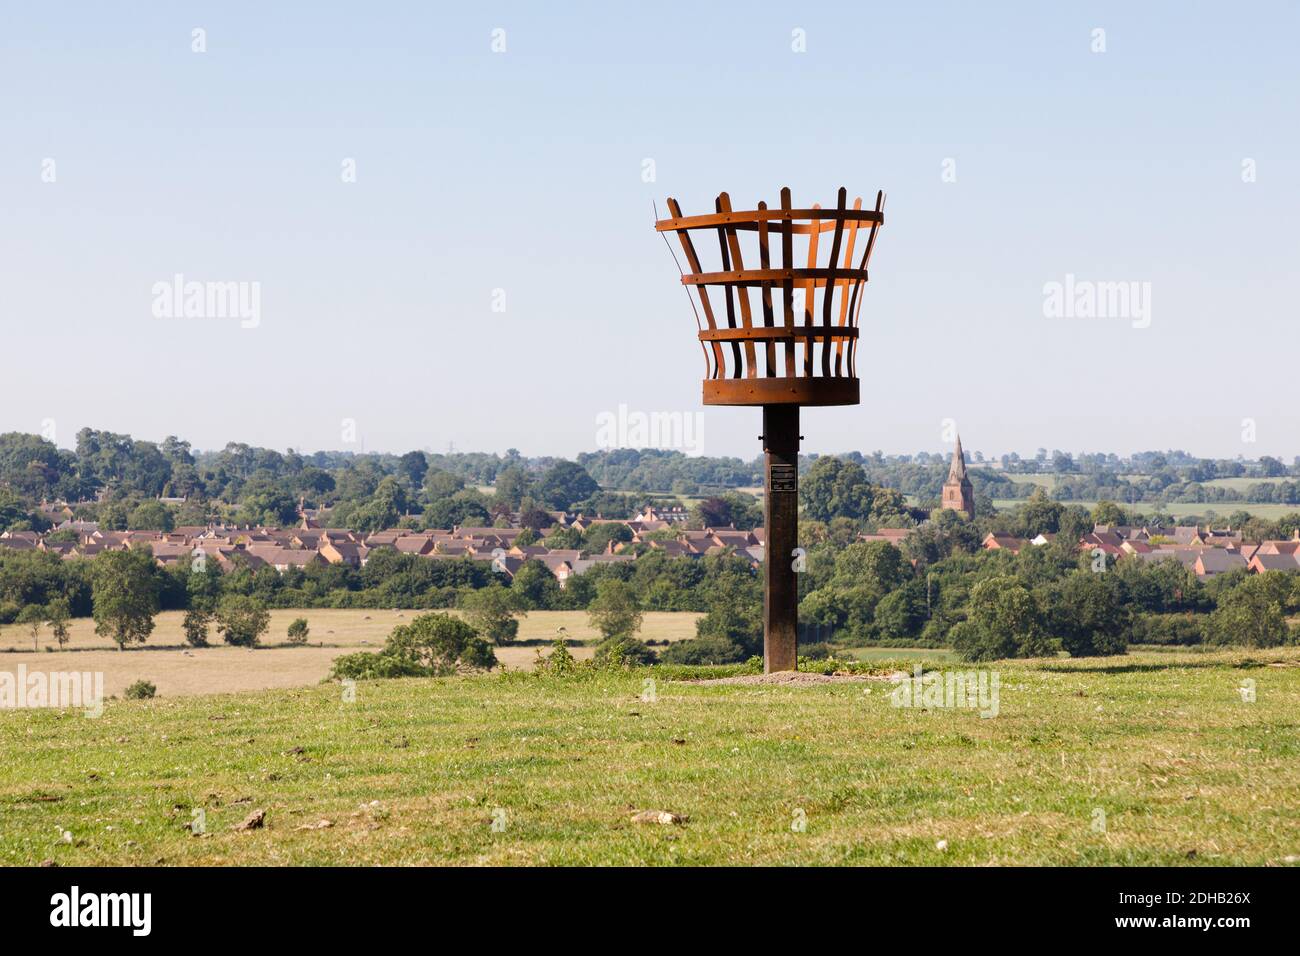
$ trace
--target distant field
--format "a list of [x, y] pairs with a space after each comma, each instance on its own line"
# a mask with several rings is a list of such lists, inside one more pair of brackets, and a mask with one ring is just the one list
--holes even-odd
[[1236, 477], [1234, 478], [1219, 478], [1202, 482], [1202, 485], [1228, 488], [1243, 492], [1252, 484], [1277, 484], [1288, 481], [1293, 481], [1297, 479], [1284, 477], [1272, 478], [1250, 478]]
[[[159, 695], [171, 696], [296, 687], [315, 684], [326, 676], [335, 657], [360, 650], [377, 650], [395, 625], [409, 622], [419, 611], [320, 609], [271, 611], [271, 628], [258, 650], [229, 647], [212, 634], [213, 646], [194, 649], [185, 644], [181, 627], [183, 612], [164, 612], [157, 617], [155, 630], [146, 644], [120, 652], [109, 639], [95, 636], [91, 619], [74, 619], [68, 649], [60, 653], [46, 629], [41, 632], [42, 651], [35, 653], [29, 631], [14, 624], [0, 629], [0, 670], [15, 673], [19, 664], [47, 670], [103, 671], [106, 695], [120, 695], [126, 686], [140, 678], [156, 683]], [[588, 624], [586, 612], [538, 611], [521, 618], [519, 640], [553, 641], [563, 627], [567, 639], [592, 641], [600, 637]], [[640, 637], [646, 640], [678, 640], [695, 636], [696, 613], [646, 612]], [[498, 647], [497, 657], [505, 667], [529, 669], [536, 657], [535, 647]], [[295, 647], [285, 644], [286, 627], [297, 616], [309, 620], [309, 646]], [[594, 649], [578, 647], [571, 651], [580, 660], [592, 656]]]
[[1038, 485], [1050, 491], [1056, 486], [1056, 476], [1053, 474], [1026, 474], [999, 472], [1009, 479], [1017, 483]]
[[[1205, 515], [1213, 511], [1218, 517], [1223, 518], [1237, 511], [1244, 511], [1268, 520], [1275, 520], [1288, 514], [1300, 512], [1300, 505], [1288, 505], [1268, 503], [1221, 502], [1198, 504], [1172, 503], [1161, 506], [1163, 511], [1176, 518], [1192, 515]], [[1024, 504], [1024, 499], [1013, 499], [995, 498], [992, 503], [1000, 510], [1011, 510]], [[1156, 502], [1139, 502], [1132, 505], [1121, 503], [1123, 507], [1147, 513], [1157, 510]], [[1097, 501], [1064, 501], [1065, 505], [1077, 505], [1089, 510], [1096, 506]]]
[[[675, 499], [684, 507], [689, 508], [712, 495], [692, 495], [680, 494], [669, 491], [655, 491], [651, 490], [638, 492], [641, 494], [659, 499]], [[751, 495], [761, 500], [763, 496], [763, 487], [759, 486], [743, 486], [728, 490]]]
[[[1300, 849], [1300, 648], [1265, 651], [1133, 653], [1123, 658], [996, 663], [1001, 689], [996, 716], [983, 720], [975, 709], [892, 707], [886, 680], [790, 686], [708, 685], [658, 680], [654, 699], [644, 699], [646, 669], [575, 682], [524, 675], [362, 682], [350, 704], [333, 685], [219, 696], [109, 702], [101, 719], [50, 710], [0, 712], [0, 864], [122, 865], [883, 864], [938, 865], [1295, 865]], [[690, 818], [678, 826], [633, 824], [636, 810], [665, 810]], [[254, 810], [265, 811], [265, 827], [247, 833], [232, 830]], [[205, 833], [185, 830], [201, 810]], [[1248, 678], [1256, 693], [1248, 703], [1239, 690]]]

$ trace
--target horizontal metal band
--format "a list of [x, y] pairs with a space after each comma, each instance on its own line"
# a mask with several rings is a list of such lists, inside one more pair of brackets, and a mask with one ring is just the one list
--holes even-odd
[[750, 269], [708, 273], [690, 273], [680, 276], [683, 285], [735, 285], [748, 286], [779, 283], [789, 281], [796, 284], [812, 282], [816, 287], [824, 287], [829, 281], [839, 285], [868, 280], [868, 269], [815, 267], [811, 268], [777, 269]]
[[789, 404], [817, 406], [858, 404], [860, 400], [859, 379], [847, 377], [780, 378], [768, 377], [704, 380], [703, 385], [703, 403], [707, 405], [730, 405], [743, 406]]
[[839, 340], [857, 338], [859, 330], [856, 326], [797, 325], [792, 327], [778, 326], [763, 326], [710, 329], [700, 330], [698, 334], [700, 341], [705, 342], [717, 341], [722, 342], [730, 341], [763, 340], [778, 341], [799, 338], [830, 338]]

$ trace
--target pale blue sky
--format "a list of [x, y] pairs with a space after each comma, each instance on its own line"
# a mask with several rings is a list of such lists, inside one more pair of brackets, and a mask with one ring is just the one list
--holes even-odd
[[[703, 363], [675, 266], [653, 228], [651, 202], [674, 194], [688, 211], [705, 211], [722, 188], [743, 208], [791, 186], [798, 206], [884, 188], [890, 197], [862, 314], [862, 406], [805, 412], [806, 451], [942, 449], [940, 420], [955, 418], [968, 451], [1114, 451], [1174, 447], [1214, 456], [1300, 453], [1296, 368], [1300, 199], [1300, 14], [1296, 3], [915, 3], [379, 4], [271, 5], [263, 3], [9, 4], [0, 9], [0, 308], [6, 359], [0, 382], [0, 430], [36, 431], [52, 419], [65, 446], [83, 424], [157, 439], [174, 432], [206, 448], [234, 439], [279, 448], [339, 448], [346, 417], [368, 449], [457, 448], [571, 455], [594, 447], [602, 410], [697, 411]], [[151, 286], [173, 277], [261, 282], [261, 324], [153, 317]], [[1043, 284], [1066, 276], [1151, 283], [1152, 323], [1043, 317]], [[757, 409], [708, 409], [704, 453], [756, 455]], [[206, 29], [207, 53], [191, 53], [192, 28]], [[1242, 443], [1242, 418], [1254, 418], [1259, 441]], [[357, 182], [341, 182], [342, 161], [356, 158]], [[491, 52], [492, 29], [506, 30], [506, 53]], [[807, 53], [791, 52], [793, 29], [806, 30]], [[642, 159], [654, 158], [658, 182], [642, 182]], [[1093, 29], [1105, 29], [1106, 53], [1091, 52]], [[944, 159], [956, 160], [957, 182], [940, 180]], [[505, 289], [506, 312], [492, 312], [492, 289]], [[1256, 161], [1257, 182], [1241, 181], [1245, 158]], [[56, 182], [42, 182], [44, 159], [55, 160]]]

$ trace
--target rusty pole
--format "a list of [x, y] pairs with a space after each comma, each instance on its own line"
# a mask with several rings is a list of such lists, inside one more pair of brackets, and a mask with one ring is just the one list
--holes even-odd
[[764, 672], [795, 670], [797, 662], [797, 608], [798, 592], [793, 553], [798, 544], [798, 493], [799, 405], [763, 405], [763, 431], [765, 491], [764, 500], [764, 522], [766, 533], [764, 560]]

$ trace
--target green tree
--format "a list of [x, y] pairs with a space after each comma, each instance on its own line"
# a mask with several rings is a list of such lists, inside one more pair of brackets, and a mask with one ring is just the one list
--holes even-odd
[[28, 627], [33, 640], [34, 650], [39, 651], [39, 631], [47, 619], [46, 609], [39, 605], [28, 605], [22, 608], [15, 622]]
[[153, 631], [159, 607], [159, 584], [151, 550], [146, 547], [120, 551], [106, 551], [96, 556], [92, 573], [93, 589], [93, 614], [96, 634], [112, 637], [122, 651], [128, 643], [143, 643]]
[[630, 637], [641, 629], [643, 615], [634, 591], [627, 582], [614, 578], [605, 578], [598, 583], [596, 596], [589, 605], [588, 614], [590, 622], [605, 638]]
[[362, 532], [371, 532], [396, 527], [399, 520], [406, 511], [408, 504], [404, 488], [395, 478], [389, 476], [381, 480], [368, 502], [353, 512], [351, 522], [352, 527]]
[[885, 639], [911, 638], [918, 634], [926, 621], [924, 582], [908, 582], [910, 583], [885, 595], [876, 605], [874, 619], [879, 636]]
[[208, 646], [209, 642], [208, 637], [209, 627], [213, 617], [212, 612], [197, 606], [192, 606], [186, 610], [183, 619], [182, 626], [186, 642], [192, 646], [199, 647]]
[[754, 496], [735, 492], [730, 492], [722, 495], [705, 498], [691, 508], [691, 522], [701, 528], [724, 528], [732, 524], [735, 528], [747, 530], [761, 525], [763, 520], [761, 508]]
[[544, 539], [545, 546], [552, 550], [566, 550], [573, 549], [580, 550], [586, 547], [584, 535], [581, 531], [574, 527], [566, 527], [553, 530]]
[[50, 601], [46, 607], [46, 617], [60, 650], [65, 647], [69, 639], [69, 633], [70, 605], [68, 599], [60, 597]]
[[254, 598], [242, 595], [232, 594], [222, 599], [218, 605], [215, 617], [218, 631], [227, 643], [236, 646], [252, 647], [257, 645], [260, 637], [269, 628], [270, 616], [265, 606]]
[[428, 468], [422, 481], [426, 500], [431, 503], [442, 499], [449, 498], [464, 489], [465, 485], [464, 481], [452, 473], [440, 468]]
[[523, 528], [537, 532], [550, 527], [555, 523], [551, 515], [540, 507], [532, 506], [523, 508], [519, 517], [519, 525]]
[[[675, 651], [663, 659], [684, 663], [695, 660], [722, 663], [741, 661], [762, 652], [763, 627], [762, 616], [762, 593], [756, 577], [748, 572], [741, 561], [706, 558], [706, 570], [711, 573], [707, 582], [698, 588], [707, 602], [707, 613], [696, 622], [696, 639], [686, 642], [692, 645], [691, 649]], [[671, 652], [676, 645], [670, 645]]]
[[1050, 499], [1042, 487], [1036, 487], [1021, 509], [1020, 514], [1023, 534], [1027, 537], [1033, 537], [1041, 533], [1055, 534], [1059, 529], [1064, 506]]
[[585, 553], [592, 554], [604, 553], [611, 543], [626, 543], [631, 541], [633, 537], [632, 531], [626, 524], [611, 521], [596, 524], [589, 528], [584, 537], [583, 549]]
[[214, 611], [222, 593], [222, 571], [217, 560], [200, 551], [196, 554], [192, 554], [189, 563], [190, 572], [185, 578], [188, 606], [210, 612]]
[[601, 490], [599, 484], [578, 464], [568, 461], [559, 461], [548, 469], [540, 478], [536, 491], [537, 497], [549, 508], [556, 510], [567, 510], [576, 502], [582, 500]]
[[1060, 638], [1064, 649], [1074, 657], [1122, 654], [1126, 652], [1133, 621], [1131, 611], [1126, 603], [1121, 583], [1110, 574], [1087, 571], [1075, 571], [1054, 587], [1049, 616], [1053, 632]]
[[[905, 510], [900, 495], [887, 493], [889, 489], [878, 489], [870, 483], [862, 465], [829, 455], [817, 458], [800, 481], [799, 495], [805, 515], [813, 520], [828, 522], [837, 517], [843, 517], [863, 522], [875, 514], [896, 514]], [[884, 493], [878, 508], [877, 496]]]
[[463, 489], [449, 498], [443, 498], [433, 501], [423, 512], [424, 527], [449, 529], [457, 526], [486, 524], [489, 518], [489, 513], [483, 502], [483, 495], [472, 489]]
[[521, 610], [545, 610], [554, 609], [561, 601], [562, 591], [553, 573], [543, 562], [535, 559], [528, 559], [516, 570], [511, 583], [511, 590], [517, 596]]
[[1129, 515], [1123, 508], [1112, 501], [1102, 500], [1094, 506], [1091, 517], [1095, 524], [1116, 525], [1125, 525], [1129, 523]]
[[413, 489], [420, 489], [428, 469], [428, 463], [425, 454], [421, 451], [415, 450], [402, 455], [398, 462], [398, 472], [404, 476]]
[[291, 524], [297, 516], [298, 500], [287, 488], [279, 484], [270, 476], [260, 475], [245, 484], [241, 495], [238, 517], [241, 522], [258, 525], [281, 526]]
[[1292, 582], [1289, 575], [1280, 571], [1270, 571], [1248, 578], [1220, 597], [1218, 607], [1211, 615], [1208, 634], [1209, 642], [1217, 644], [1236, 644], [1258, 648], [1273, 647], [1285, 643], [1288, 637], [1286, 618], [1286, 608], [1292, 593]]
[[397, 626], [389, 635], [383, 653], [433, 676], [446, 676], [463, 667], [489, 669], [495, 666], [497, 662], [494, 652], [484, 639], [466, 622], [445, 613], [432, 613], [418, 616], [409, 624]]
[[864, 586], [876, 591], [878, 598], [902, 584], [910, 572], [899, 549], [884, 541], [853, 543], [844, 548], [835, 559], [831, 585], [843, 587]]
[[1016, 657], [1042, 656], [1048, 654], [1051, 646], [1044, 633], [1042, 613], [1031, 593], [1010, 576], [997, 576], [982, 581], [971, 590], [967, 620], [954, 626], [951, 632], [954, 647], [966, 659], [979, 661]]
[[172, 510], [158, 500], [148, 500], [142, 502], [132, 510], [127, 520], [127, 525], [130, 530], [151, 530], [169, 532], [174, 528], [174, 518]]
[[520, 508], [525, 497], [529, 495], [531, 482], [528, 474], [521, 466], [512, 464], [503, 469], [497, 474], [494, 485], [494, 495], [497, 501], [512, 509]]
[[519, 622], [516, 616], [517, 597], [509, 590], [496, 584], [470, 592], [462, 599], [461, 605], [466, 612], [467, 621], [479, 634], [498, 645], [510, 644], [517, 637]]
[[294, 619], [289, 625], [287, 629], [286, 636], [289, 643], [294, 644], [306, 644], [310, 633], [308, 622], [305, 618], [300, 617]]

